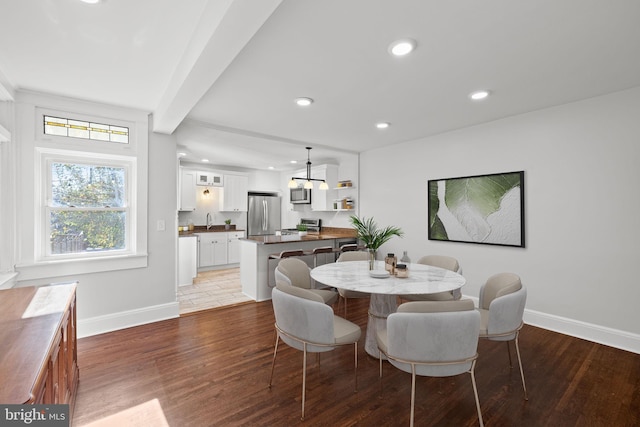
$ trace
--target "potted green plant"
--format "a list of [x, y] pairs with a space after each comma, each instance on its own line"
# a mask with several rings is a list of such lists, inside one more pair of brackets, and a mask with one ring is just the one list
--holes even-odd
[[369, 263], [369, 268], [373, 270], [377, 251], [377, 250], [394, 236], [403, 237], [404, 233], [399, 227], [389, 226], [380, 229], [373, 218], [360, 217], [353, 215], [350, 217], [350, 221], [356, 231], [358, 239], [363, 242], [370, 254]]
[[299, 236], [303, 236], [307, 235], [307, 225], [305, 224], [298, 224], [296, 227], [298, 231], [299, 235]]
[[224, 224], [225, 222], [225, 229], [230, 229], [231, 219], [225, 219]]

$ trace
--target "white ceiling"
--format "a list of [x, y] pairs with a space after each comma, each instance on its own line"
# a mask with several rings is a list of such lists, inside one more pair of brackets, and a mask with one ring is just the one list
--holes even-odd
[[[104, 0], [100, 5], [88, 5], [76, 0], [0, 0], [0, 99], [10, 97], [17, 90], [34, 90], [153, 111], [156, 132], [177, 133], [181, 149], [187, 150], [192, 161], [206, 156], [219, 165], [286, 169], [291, 158], [306, 161], [305, 145], [313, 146], [312, 162], [432, 135], [525, 112], [640, 86], [640, 2], [633, 0], [440, 1], [434, 0], [134, 0]], [[392, 58], [387, 51], [390, 42], [403, 36], [417, 40], [417, 51], [404, 58]], [[493, 96], [482, 102], [471, 102], [467, 95], [475, 89], [489, 89]], [[292, 100], [303, 95], [316, 100], [309, 108], [298, 108]], [[383, 132], [373, 126], [378, 120], [392, 123]]]

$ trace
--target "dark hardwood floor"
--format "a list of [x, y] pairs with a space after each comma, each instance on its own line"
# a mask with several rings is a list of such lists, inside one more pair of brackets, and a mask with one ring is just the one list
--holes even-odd
[[[351, 300], [348, 319], [364, 327], [359, 349], [358, 392], [353, 392], [353, 349], [348, 346], [323, 354], [319, 368], [314, 355], [308, 358], [306, 420], [300, 420], [302, 354], [283, 344], [280, 349], [272, 389], [267, 386], [274, 345], [273, 313], [270, 301], [215, 309], [175, 319], [81, 339], [78, 348], [80, 383], [73, 425], [79, 426], [158, 397], [168, 423], [172, 426], [400, 426], [409, 424], [410, 396], [410, 376], [385, 363], [382, 398], [379, 389], [378, 360], [367, 355], [363, 349], [367, 310], [367, 300]], [[600, 345], [525, 325], [520, 341], [529, 398], [524, 400], [517, 364], [510, 370], [506, 343], [480, 341], [476, 377], [483, 416], [486, 426], [640, 426], [640, 355]], [[473, 426], [478, 424], [470, 377], [465, 374], [447, 378], [417, 378], [416, 426]]]

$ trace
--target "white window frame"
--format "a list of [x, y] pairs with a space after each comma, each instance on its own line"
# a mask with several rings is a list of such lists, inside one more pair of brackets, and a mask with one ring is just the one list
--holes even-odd
[[[148, 267], [148, 163], [149, 115], [143, 111], [41, 94], [21, 93], [17, 100], [16, 114], [19, 132], [21, 136], [19, 160], [21, 177], [17, 190], [22, 196], [17, 199], [18, 208], [23, 214], [16, 220], [22, 238], [18, 242], [16, 269], [21, 281], [45, 280], [49, 282], [56, 277], [74, 277], [85, 274], [142, 268]], [[44, 226], [45, 214], [43, 209], [46, 201], [45, 158], [54, 154], [62, 156], [65, 160], [75, 157], [90, 159], [92, 164], [99, 159], [114, 159], [130, 163], [131, 171], [129, 182], [131, 208], [129, 236], [131, 246], [125, 251], [107, 251], [75, 257], [43, 257], [45, 245], [49, 243], [49, 237]], [[44, 115], [70, 118], [125, 127], [129, 128], [129, 144], [124, 144], [107, 141], [81, 139], [44, 133]]]
[[[42, 188], [40, 199], [40, 216], [37, 222], [41, 227], [36, 235], [40, 237], [40, 243], [36, 247], [36, 261], [50, 261], [54, 260], [100, 258], [106, 256], [131, 255], [136, 253], [135, 222], [137, 201], [134, 182], [137, 170], [135, 157], [88, 153], [60, 150], [38, 149], [38, 153], [41, 166]], [[52, 210], [52, 198], [51, 165], [56, 162], [73, 163], [89, 165], [125, 168], [125, 186], [126, 200], [124, 209], [126, 213], [125, 234], [125, 250], [113, 250], [102, 252], [80, 252], [64, 254], [51, 254], [50, 245], [50, 214]]]

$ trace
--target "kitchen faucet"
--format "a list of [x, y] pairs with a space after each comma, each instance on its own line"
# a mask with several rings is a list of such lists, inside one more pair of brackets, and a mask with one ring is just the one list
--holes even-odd
[[209, 213], [207, 213], [206, 218], [206, 228], [208, 231], [211, 227], [212, 226], [211, 221], [211, 214]]

